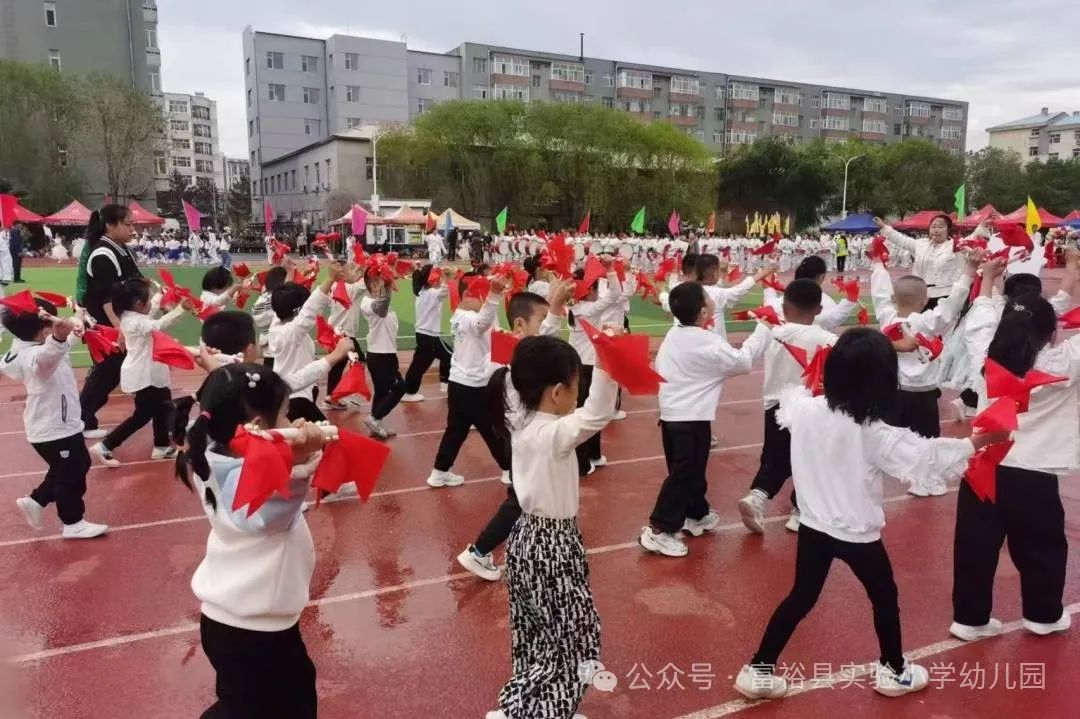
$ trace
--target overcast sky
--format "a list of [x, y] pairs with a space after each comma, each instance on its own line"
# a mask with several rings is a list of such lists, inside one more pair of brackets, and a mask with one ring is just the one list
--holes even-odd
[[246, 24], [260, 30], [325, 38], [335, 32], [397, 40], [406, 35], [409, 48], [443, 53], [465, 41], [577, 54], [579, 32], [586, 32], [585, 51], [588, 56], [701, 70], [932, 96], [970, 101], [968, 148], [986, 145], [985, 127], [1039, 112], [1044, 105], [1055, 111], [1080, 111], [1080, 46], [1075, 35], [1080, 24], [1080, 1], [1067, 0], [905, 0], [894, 4], [857, 0], [818, 0], [812, 3], [777, 0], [728, 1], [724, 0], [550, 0], [540, 3], [507, 1], [474, 3], [421, 0], [358, 2], [354, 0], [158, 0], [164, 91], [205, 93], [217, 102], [222, 149], [228, 156], [247, 156], [241, 33]]

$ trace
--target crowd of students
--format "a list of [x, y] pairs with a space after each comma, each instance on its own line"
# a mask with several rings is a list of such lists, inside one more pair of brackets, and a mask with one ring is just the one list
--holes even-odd
[[[959, 479], [951, 635], [967, 641], [1000, 633], [1003, 625], [990, 614], [998, 551], [1006, 538], [1020, 574], [1025, 628], [1038, 635], [1066, 630], [1071, 622], [1062, 605], [1067, 547], [1057, 479], [1080, 466], [1080, 336], [1058, 335], [1058, 317], [1072, 309], [1080, 253], [1070, 252], [1061, 289], [1047, 302], [1038, 275], [1012, 271], [1012, 252], [988, 254], [988, 227], [954, 244], [945, 215], [924, 241], [883, 228], [882, 240], [860, 246], [857, 264], [870, 267], [870, 297], [879, 328], [849, 327], [859, 305], [859, 280], [838, 280], [839, 302], [824, 293], [829, 260], [813, 253], [800, 258], [786, 287], [777, 280], [779, 245], [750, 257], [752, 275], [737, 277], [740, 259], [707, 240], [648, 267], [629, 268], [612, 253], [583, 255], [576, 270], [543, 245], [510, 270], [479, 265], [464, 273], [429, 263], [405, 272], [390, 260], [357, 252], [323, 269], [286, 257], [257, 277], [236, 278], [223, 266], [207, 270], [199, 299], [143, 277], [132, 251], [134, 232], [126, 207], [110, 205], [94, 215], [74, 316], [62, 319], [49, 301], [5, 302], [2, 325], [16, 337], [0, 371], [26, 384], [26, 438], [50, 466], [42, 483], [17, 504], [30, 526], [41, 529], [46, 508], [55, 502], [66, 539], [99, 537], [108, 527], [84, 519], [85, 477], [93, 459], [117, 468], [116, 449], [143, 425], [153, 424], [153, 459], [174, 459], [181, 478], [196, 491], [211, 525], [206, 554], [191, 582], [201, 606], [201, 644], [217, 674], [217, 703], [202, 716], [316, 716], [315, 669], [298, 628], [315, 562], [304, 502], [328, 438], [321, 421], [362, 404], [335, 392], [360, 362], [370, 375], [372, 390], [364, 426], [379, 441], [394, 437], [393, 416], [399, 402], [422, 402], [421, 379], [436, 360], [448, 418], [426, 483], [435, 490], [463, 485], [454, 460], [474, 427], [500, 469], [508, 495], [457, 561], [488, 582], [507, 577], [510, 607], [511, 669], [489, 719], [574, 717], [600, 653], [600, 628], [578, 519], [580, 482], [606, 464], [601, 431], [619, 415], [621, 388], [597, 354], [595, 328], [612, 337], [627, 331], [631, 297], [651, 289], [673, 321], [657, 352], [659, 432], [668, 470], [638, 540], [644, 551], [669, 558], [686, 557], [693, 539], [717, 530], [721, 519], [708, 500], [707, 471], [718, 405], [726, 381], [764, 360], [764, 440], [759, 468], [737, 508], [750, 532], [763, 533], [766, 505], [793, 479], [788, 529], [797, 533], [794, 584], [765, 627], [760, 644], [736, 677], [735, 689], [750, 698], [780, 698], [788, 684], [775, 670], [784, 646], [818, 598], [834, 558], [849, 565], [871, 599], [880, 654], [874, 687], [893, 697], [926, 687], [928, 671], [903, 655], [897, 589], [884, 543], [883, 476], [896, 477], [917, 497], [941, 496]], [[286, 490], [255, 507], [244, 507], [244, 455], [235, 440], [239, 432], [286, 430], [293, 463]], [[208, 376], [194, 397], [176, 399], [158, 345], [161, 333], [187, 312], [202, 319], [200, 347], [191, 351]], [[984, 422], [965, 439], [941, 438], [939, 399], [947, 378], [970, 389], [977, 412], [998, 416], [1002, 372], [1016, 379], [1006, 395], [1015, 423]], [[403, 280], [415, 302], [416, 349], [403, 376], [400, 366], [394, 280]], [[727, 318], [759, 282], [767, 286], [754, 331], [737, 347], [726, 335]], [[72, 344], [90, 334], [110, 342], [79, 389], [70, 359]], [[135, 396], [132, 415], [106, 433], [96, 416], [115, 387]], [[915, 274], [898, 276], [886, 270], [888, 250], [911, 252]], [[493, 357], [493, 338], [503, 312], [513, 350]], [[250, 313], [226, 308], [246, 291], [260, 291]], [[973, 475], [997, 451], [987, 479]], [[505, 568], [498, 567], [494, 552], [505, 543]], [[441, 330], [449, 301], [449, 339]]]

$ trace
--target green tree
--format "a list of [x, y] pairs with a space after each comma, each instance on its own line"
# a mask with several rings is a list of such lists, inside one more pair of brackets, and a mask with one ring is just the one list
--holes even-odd
[[992, 204], [1000, 211], [1007, 214], [1026, 202], [1026, 182], [1022, 159], [1019, 154], [997, 148], [986, 147], [977, 152], [971, 153], [967, 156], [966, 177], [969, 209], [978, 209], [988, 204]]
[[252, 204], [250, 179], [246, 176], [240, 176], [228, 191], [226, 206], [226, 212], [230, 226], [237, 230], [246, 226], [251, 218]]
[[[1080, 205], [1080, 162], [1074, 159], [1066, 160], [1051, 159], [1044, 163], [1032, 162], [1026, 166], [1024, 176], [1024, 186], [1027, 194], [1040, 206], [1061, 217]], [[1001, 208], [1006, 212], [1014, 208], [1008, 209]]]

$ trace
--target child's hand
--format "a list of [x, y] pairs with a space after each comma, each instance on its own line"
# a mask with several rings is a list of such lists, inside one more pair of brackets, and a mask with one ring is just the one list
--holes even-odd
[[770, 262], [759, 269], [754, 276], [754, 281], [758, 282], [774, 274], [778, 271], [778, 266], [775, 264]]
[[66, 340], [75, 327], [74, 323], [69, 319], [59, 319], [53, 318], [51, 334], [57, 340], [62, 342]]
[[490, 279], [490, 292], [494, 294], [502, 294], [506, 288], [505, 278], [497, 276], [492, 276]]
[[985, 260], [987, 253], [980, 249], [975, 248], [965, 251], [965, 270], [969, 276], [974, 276], [978, 269]]
[[977, 451], [989, 445], [1008, 441], [1011, 437], [1011, 433], [1006, 431], [999, 431], [995, 432], [975, 433], [971, 435], [970, 440]]
[[320, 450], [325, 445], [325, 439], [320, 427], [301, 418], [293, 422], [292, 426], [301, 431], [300, 436], [290, 441], [294, 454], [294, 461], [299, 458], [307, 459], [312, 454]]
[[991, 281], [1002, 275], [1006, 264], [1005, 259], [998, 258], [993, 260], [983, 263], [980, 269], [984, 281]]
[[336, 364], [347, 359], [349, 352], [354, 351], [354, 343], [352, 339], [348, 337], [341, 337], [338, 341], [333, 351], [326, 356], [327, 361], [332, 365]]
[[550, 284], [548, 300], [549, 304], [549, 310], [553, 315], [561, 316], [565, 314], [565, 307], [572, 297], [574, 289], [574, 284], [560, 279], [553, 279]]
[[180, 305], [185, 311], [194, 311], [194, 303], [191, 297], [186, 297], [181, 300]]
[[899, 340], [894, 340], [892, 343], [894, 348], [897, 353], [905, 353], [918, 351], [919, 345], [917, 340], [913, 337], [906, 336]]

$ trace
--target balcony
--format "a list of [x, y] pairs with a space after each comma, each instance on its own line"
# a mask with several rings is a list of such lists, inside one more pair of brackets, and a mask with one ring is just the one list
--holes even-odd
[[654, 98], [654, 93], [652, 89], [648, 89], [632, 87], [617, 87], [617, 96], [622, 97], [650, 100]]
[[800, 105], [793, 103], [774, 101], [773, 108], [775, 111], [787, 113], [799, 113], [801, 109]]
[[693, 127], [699, 124], [699, 119], [695, 116], [674, 115], [667, 118], [671, 124], [681, 127]]
[[738, 121], [728, 120], [727, 127], [729, 130], [743, 132], [757, 132], [759, 128], [759, 123], [755, 121]]
[[671, 91], [669, 94], [670, 103], [685, 103], [695, 105], [702, 103], [700, 95]]
[[886, 132], [875, 132], [861, 131], [859, 134], [859, 138], [863, 140], [872, 141], [879, 141], [884, 140], [886, 136]]
[[845, 117], [850, 116], [851, 112], [850, 108], [846, 109], [840, 108], [823, 107], [820, 113], [824, 116], [830, 116]]
[[510, 85], [529, 86], [532, 79], [528, 76], [513, 75], [497, 73], [491, 73], [491, 83], [501, 85], [505, 84]]
[[760, 101], [752, 99], [742, 99], [730, 98], [728, 102], [728, 107], [735, 109], [757, 109]]
[[155, 4], [151, 2], [144, 2], [143, 7], [143, 21], [149, 23], [158, 23], [158, 11]]
[[558, 79], [552, 79], [549, 81], [550, 89], [554, 91], [563, 91], [580, 93], [584, 93], [586, 88], [585, 84], [582, 82], [571, 81]]

